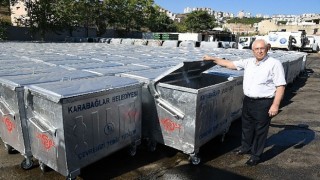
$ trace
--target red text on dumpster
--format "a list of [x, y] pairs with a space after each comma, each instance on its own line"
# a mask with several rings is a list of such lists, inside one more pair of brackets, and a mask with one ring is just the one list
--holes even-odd
[[9, 133], [11, 133], [15, 127], [15, 124], [9, 119], [11, 118], [5, 117], [3, 120], [4, 123]]
[[167, 132], [172, 132], [176, 130], [176, 129], [180, 129], [181, 127], [181, 125], [174, 122], [168, 118], [164, 118], [166, 119], [161, 119], [160, 121], [161, 123], [164, 127]]
[[53, 148], [55, 145], [53, 140], [48, 137], [48, 135], [42, 133], [38, 133], [36, 137], [41, 141], [41, 143], [46, 150], [50, 150], [52, 146]]

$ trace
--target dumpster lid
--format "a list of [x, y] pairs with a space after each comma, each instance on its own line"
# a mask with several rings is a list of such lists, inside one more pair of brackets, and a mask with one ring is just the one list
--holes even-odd
[[166, 68], [150, 69], [144, 70], [121, 73], [120, 74], [121, 77], [127, 77], [139, 80], [141, 82], [148, 83], [161, 75], [161, 74], [171, 68], [167, 67], [164, 67]]
[[39, 94], [54, 102], [58, 102], [64, 98], [68, 98], [87, 94], [91, 94], [103, 91], [114, 89], [127, 87], [135, 85], [142, 85], [138, 81], [130, 78], [121, 77], [113, 76], [105, 76], [101, 77], [97, 77], [85, 79], [82, 79], [67, 81], [52, 82], [37, 84], [32, 84], [25, 87], [30, 91]]
[[166, 81], [180, 79], [187, 79], [188, 77], [192, 77], [198, 75], [216, 65], [217, 64], [212, 61], [186, 61], [181, 63], [169, 69], [155, 79], [154, 82], [155, 83], [162, 81]]
[[31, 84], [36, 84], [50, 82], [61, 81], [77, 79], [92, 77], [97, 77], [97, 75], [92, 73], [78, 70], [69, 71], [67, 70], [60, 70], [62, 71], [57, 71], [50, 73], [31, 74], [25, 75], [9, 76], [5, 76], [0, 78], [0, 83], [6, 84], [12, 87], [12, 88], [21, 87]]

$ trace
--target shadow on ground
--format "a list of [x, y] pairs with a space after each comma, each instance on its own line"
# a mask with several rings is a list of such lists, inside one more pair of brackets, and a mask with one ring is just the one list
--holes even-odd
[[305, 124], [293, 125], [281, 125], [271, 124], [270, 127], [276, 128], [280, 128], [281, 130], [277, 133], [270, 136], [267, 140], [266, 148], [269, 147], [272, 147], [265, 152], [264, 151], [262, 158], [262, 162], [267, 161], [275, 157], [283, 152], [288, 149], [292, 147], [295, 149], [300, 149], [314, 140], [315, 136], [315, 132], [307, 127], [309, 126]]

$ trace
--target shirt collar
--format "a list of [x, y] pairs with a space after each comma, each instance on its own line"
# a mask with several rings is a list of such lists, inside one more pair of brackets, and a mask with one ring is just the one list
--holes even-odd
[[260, 64], [266, 61], [269, 57], [268, 53], [262, 60], [257, 62], [257, 61], [255, 58], [254, 61], [255, 65], [259, 66]]

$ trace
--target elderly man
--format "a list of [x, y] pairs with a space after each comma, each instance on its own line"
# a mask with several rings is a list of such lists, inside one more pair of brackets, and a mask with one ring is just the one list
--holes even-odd
[[241, 147], [236, 150], [236, 154], [241, 155], [250, 153], [251, 155], [250, 159], [246, 162], [247, 165], [254, 166], [258, 164], [264, 149], [270, 124], [271, 118], [278, 114], [280, 103], [283, 97], [286, 84], [284, 70], [280, 61], [274, 58], [268, 56], [268, 45], [266, 41], [261, 39], [258, 39], [253, 42], [252, 49], [254, 58], [252, 58], [236, 61], [230, 61], [215, 57], [211, 57], [207, 55], [203, 56], [203, 60], [210, 60], [221, 66], [231, 69], [244, 70], [243, 90], [245, 96], [243, 101], [242, 116], [242, 134]]

